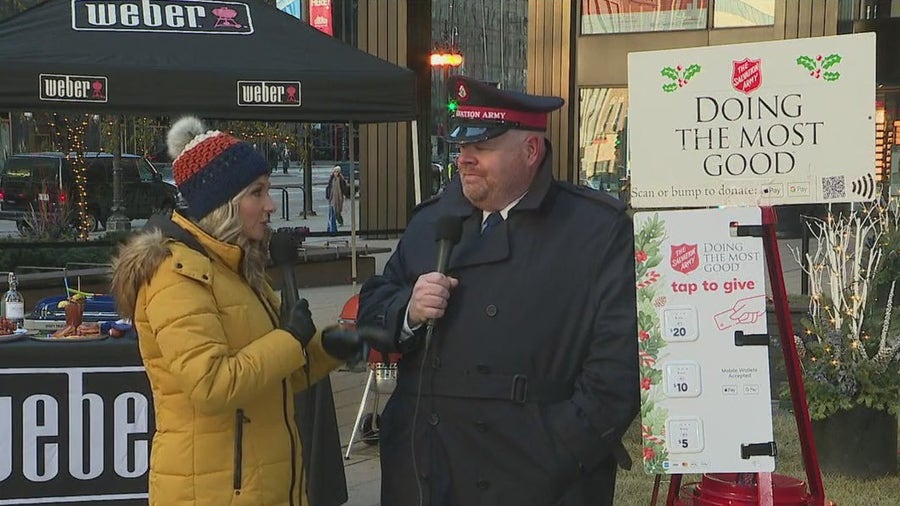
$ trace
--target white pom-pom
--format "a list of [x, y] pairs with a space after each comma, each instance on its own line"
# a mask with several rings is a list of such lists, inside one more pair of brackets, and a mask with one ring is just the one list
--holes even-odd
[[174, 161], [181, 154], [189, 142], [199, 135], [205, 133], [207, 129], [200, 119], [192, 116], [187, 116], [180, 119], [172, 125], [167, 135], [167, 143], [168, 153]]

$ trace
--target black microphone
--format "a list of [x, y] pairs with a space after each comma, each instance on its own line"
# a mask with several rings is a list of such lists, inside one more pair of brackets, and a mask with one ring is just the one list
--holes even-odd
[[[459, 217], [451, 215], [445, 215], [438, 219], [435, 230], [435, 238], [438, 246], [436, 267], [435, 271], [445, 275], [447, 270], [451, 253], [454, 246], [459, 242], [462, 232], [462, 221]], [[429, 319], [427, 323], [429, 335], [435, 323], [435, 319]]]
[[292, 236], [289, 232], [278, 231], [272, 234], [270, 241], [269, 248], [270, 257], [275, 265], [280, 268], [283, 277], [282, 296], [282, 311], [289, 311], [298, 301], [298, 292], [294, 269], [298, 259], [297, 249]]

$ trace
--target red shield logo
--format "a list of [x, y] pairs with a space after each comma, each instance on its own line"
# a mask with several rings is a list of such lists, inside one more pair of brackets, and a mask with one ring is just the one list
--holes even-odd
[[670, 266], [676, 271], [686, 274], [691, 272], [699, 267], [699, 257], [697, 244], [681, 244], [679, 245], [671, 245]]
[[732, 84], [735, 89], [748, 95], [759, 88], [762, 82], [761, 63], [760, 59], [754, 60], [747, 58], [740, 61], [733, 61], [733, 67]]
[[467, 101], [469, 98], [469, 94], [467, 88], [464, 83], [459, 83], [457, 89], [457, 97], [459, 101]]

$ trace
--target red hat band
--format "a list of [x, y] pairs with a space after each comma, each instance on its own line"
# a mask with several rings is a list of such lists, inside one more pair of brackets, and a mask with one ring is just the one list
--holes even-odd
[[460, 104], [456, 112], [456, 119], [492, 122], [514, 122], [525, 128], [545, 130], [547, 125], [547, 113], [541, 112], [526, 112], [508, 109], [465, 105]]

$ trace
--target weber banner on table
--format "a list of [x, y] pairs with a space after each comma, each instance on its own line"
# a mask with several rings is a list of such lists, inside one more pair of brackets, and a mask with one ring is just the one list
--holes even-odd
[[723, 205], [761, 205], [869, 201], [875, 197], [875, 33], [636, 53], [628, 54], [629, 110], [628, 130], [632, 205], [637, 208], [696, 207]]
[[37, 504], [146, 504], [150, 443], [154, 429], [152, 397], [144, 368], [140, 366], [0, 368], [0, 468], [0, 505]]

